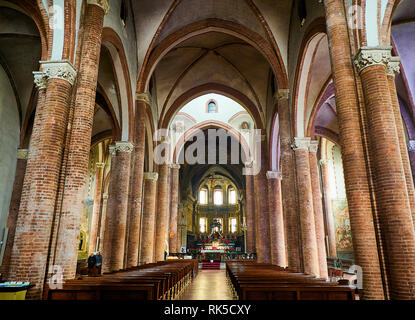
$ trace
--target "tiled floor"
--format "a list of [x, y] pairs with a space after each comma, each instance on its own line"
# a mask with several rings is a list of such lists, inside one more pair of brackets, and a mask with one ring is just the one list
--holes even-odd
[[184, 291], [178, 299], [179, 300], [233, 300], [232, 294], [229, 286], [226, 279], [226, 273], [224, 269], [219, 270], [200, 270], [197, 276], [189, 286]]

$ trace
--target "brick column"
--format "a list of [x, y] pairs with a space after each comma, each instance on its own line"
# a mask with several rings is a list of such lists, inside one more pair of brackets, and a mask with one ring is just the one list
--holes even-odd
[[327, 228], [328, 242], [328, 252], [330, 258], [337, 258], [336, 240], [335, 233], [335, 228], [334, 219], [330, 194], [330, 180], [328, 170], [328, 160], [320, 160], [321, 173], [323, 189], [323, 193], [325, 208], [326, 224]]
[[107, 0], [97, 2], [89, 0], [86, 8], [85, 17], [85, 24], [83, 32], [81, 58], [77, 83], [74, 112], [70, 135], [70, 140], [63, 195], [56, 249], [55, 264], [62, 266], [64, 270], [64, 279], [71, 279], [75, 277], [79, 242], [79, 236], [86, 183], [93, 121], [101, 42], [104, 15], [108, 10]]
[[281, 172], [277, 172], [267, 171], [268, 185], [268, 205], [270, 225], [271, 243], [271, 253], [272, 263], [282, 267], [286, 267], [287, 263], [286, 258], [285, 237], [284, 230], [283, 211], [282, 207], [281, 190], [281, 182], [282, 176]]
[[415, 140], [409, 140], [409, 144], [408, 149], [410, 165], [411, 165], [411, 169], [413, 180], [414, 182], [415, 180]]
[[311, 178], [312, 193], [313, 197], [314, 218], [318, 255], [319, 265], [320, 275], [319, 273], [320, 278], [328, 278], [327, 260], [325, 238], [325, 233], [323, 211], [322, 205], [320, 177], [318, 166], [317, 154], [318, 148], [318, 141], [311, 141], [309, 151], [310, 170]]
[[403, 124], [402, 117], [400, 110], [400, 106], [397, 94], [395, 82], [395, 73], [400, 71], [400, 57], [392, 57], [388, 65], [387, 74], [388, 81], [392, 104], [396, 125], [403, 168], [405, 173], [406, 184], [411, 210], [412, 220], [415, 221], [415, 197], [414, 184], [410, 162], [407, 148], [404, 128]]
[[132, 142], [117, 142], [110, 146], [111, 160], [111, 172], [107, 212], [104, 241], [104, 271], [116, 271], [122, 269], [124, 265], [124, 258], [127, 220], [130, 168], [131, 154], [133, 147]]
[[167, 194], [167, 224], [166, 235], [165, 248], [168, 253], [170, 252], [170, 245], [169, 241], [170, 231], [170, 220], [171, 200], [171, 174], [172, 168], [171, 170], [171, 165], [169, 165], [168, 170], [168, 176], [167, 183], [169, 190], [169, 191]]
[[[4, 277], [7, 277], [8, 268], [10, 263], [11, 254], [14, 240], [16, 228], [16, 223], [21, 199], [23, 184], [25, 173], [28, 155], [28, 149], [18, 149], [17, 154], [17, 159], [15, 177], [9, 208], [9, 211], [7, 219], [6, 226], [8, 229], [7, 239], [5, 244], [5, 248], [2, 261], [0, 267], [0, 271]], [[42, 88], [42, 95], [44, 99], [45, 90]]]
[[94, 195], [94, 200], [93, 211], [91, 219], [91, 225], [89, 243], [89, 253], [94, 252], [98, 249], [97, 245], [98, 231], [101, 211], [102, 193], [103, 175], [105, 163], [96, 163], [96, 175]]
[[176, 164], [172, 164], [171, 167], [171, 185], [170, 183], [171, 197], [170, 217], [169, 224], [169, 251], [172, 253], [178, 253], [181, 248], [177, 247], [178, 239], [178, 207], [179, 185], [179, 175], [180, 165]]
[[97, 251], [101, 251], [100, 252], [104, 250], [104, 242], [105, 232], [106, 216], [108, 199], [108, 195], [109, 194], [105, 193], [103, 194], [102, 195], [102, 203], [100, 216], [99, 231], [99, 235], [100, 239]]
[[327, 26], [327, 31], [335, 91], [337, 115], [340, 131], [341, 147], [345, 182], [355, 257], [355, 263], [363, 268], [363, 299], [384, 299], [384, 295], [374, 223], [372, 201], [369, 187], [368, 164], [363, 143], [364, 139], [361, 129], [361, 121], [359, 101], [356, 89], [356, 80], [351, 57], [349, 37], [344, 9], [344, 2], [340, 0], [324, 0]]
[[135, 120], [135, 147], [132, 156], [133, 165], [132, 163], [133, 172], [131, 176], [131, 183], [129, 224], [128, 241], [127, 263], [127, 267], [133, 267], [138, 265], [138, 259], [140, 238], [141, 220], [143, 185], [144, 166], [145, 146], [145, 136], [146, 132], [145, 121], [145, 111], [149, 102], [148, 94], [136, 93], [136, 100], [137, 102]]
[[276, 100], [278, 104], [278, 110], [280, 134], [280, 143], [282, 179], [281, 184], [284, 220], [287, 248], [287, 257], [288, 267], [293, 270], [302, 271], [302, 264], [300, 251], [301, 247], [301, 240], [298, 226], [300, 222], [298, 214], [298, 209], [296, 185], [296, 178], [294, 156], [291, 146], [292, 138], [293, 140], [291, 114], [289, 104], [289, 89], [280, 89], [277, 93]]
[[170, 191], [170, 187], [168, 183], [169, 164], [161, 164], [159, 167], [159, 175], [157, 197], [157, 214], [155, 226], [155, 248], [154, 257], [155, 261], [164, 261], [164, 253], [166, 244], [168, 229], [168, 205], [169, 207], [168, 198], [168, 194]]
[[47, 87], [43, 105], [37, 105], [36, 116], [31, 139], [28, 158], [16, 228], [14, 244], [12, 251], [8, 279], [14, 281], [29, 281], [37, 286], [30, 290], [27, 297], [31, 299], [40, 299], [43, 290], [53, 216], [62, 157], [64, 140], [67, 124], [69, 99], [71, 90], [76, 74], [74, 67], [67, 61], [50, 61], [41, 63], [43, 72], [34, 74], [36, 83], [44, 82], [47, 78]]
[[154, 262], [154, 246], [155, 240], [154, 236], [155, 226], [156, 213], [155, 211], [156, 205], [157, 187], [158, 173], [148, 172], [150, 173], [144, 173], [144, 187], [143, 210], [142, 225], [141, 246], [139, 258], [140, 258], [140, 264], [150, 263]]
[[260, 159], [255, 159], [254, 166], [261, 166], [255, 171], [259, 173], [253, 176], [254, 185], [255, 217], [255, 225], [256, 245], [257, 261], [261, 263], [271, 263], [270, 238], [270, 231], [269, 227], [270, 223], [268, 214], [267, 191], [266, 169], [267, 167], [267, 153], [266, 136], [261, 134], [261, 141], [256, 143], [261, 143], [261, 147]]
[[184, 229], [185, 224], [183, 220], [183, 206], [180, 202], [178, 205], [178, 227], [177, 242], [177, 246], [179, 253], [183, 244], [182, 239], [184, 231], [183, 227]]
[[362, 81], [371, 147], [370, 151], [374, 166], [376, 201], [379, 211], [381, 227], [385, 240], [388, 273], [390, 282], [390, 295], [392, 299], [415, 299], [415, 235], [410, 206], [398, 135], [389, 86], [386, 65], [390, 62], [391, 52], [391, 47], [362, 47], [356, 57], [355, 62]]
[[294, 147], [296, 162], [298, 191], [300, 222], [302, 241], [302, 245], [304, 269], [305, 273], [319, 276], [320, 272], [319, 265], [314, 214], [312, 187], [310, 169], [309, 152], [310, 138], [295, 138]]
[[[245, 185], [246, 208], [246, 224], [247, 228], [246, 235], [247, 239], [246, 240], [247, 246], [246, 250], [248, 253], [252, 253], [256, 252], [255, 231], [255, 208], [253, 184], [253, 176], [248, 173], [245, 177], [246, 187]], [[251, 168], [246, 167], [247, 171]], [[249, 165], [252, 167], [252, 164]]]

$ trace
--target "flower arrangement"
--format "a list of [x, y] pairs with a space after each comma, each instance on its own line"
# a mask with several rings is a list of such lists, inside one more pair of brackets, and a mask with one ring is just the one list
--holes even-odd
[[189, 254], [198, 254], [200, 251], [200, 249], [196, 248], [189, 248], [188, 251]]

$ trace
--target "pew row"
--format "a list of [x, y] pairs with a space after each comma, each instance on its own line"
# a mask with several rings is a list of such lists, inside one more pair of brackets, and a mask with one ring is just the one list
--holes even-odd
[[143, 265], [115, 272], [107, 273], [98, 277], [86, 277], [74, 280], [68, 280], [59, 288], [51, 287], [47, 285], [45, 289], [44, 296], [44, 300], [165, 300], [174, 299], [192, 280], [196, 275], [198, 271], [198, 260], [170, 260], [161, 262]]
[[320, 279], [312, 275], [294, 272], [271, 264], [247, 262], [243, 261], [227, 261], [226, 268], [227, 278], [236, 298], [243, 300], [355, 300], [355, 294], [353, 289], [348, 286], [340, 285], [336, 282], [329, 282], [324, 279]]

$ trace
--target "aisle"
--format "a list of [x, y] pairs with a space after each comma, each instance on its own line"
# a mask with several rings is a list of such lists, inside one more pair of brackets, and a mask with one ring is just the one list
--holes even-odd
[[232, 294], [227, 282], [226, 275], [226, 271], [223, 269], [219, 270], [200, 270], [197, 276], [189, 287], [185, 289], [181, 296], [176, 300], [233, 300]]

